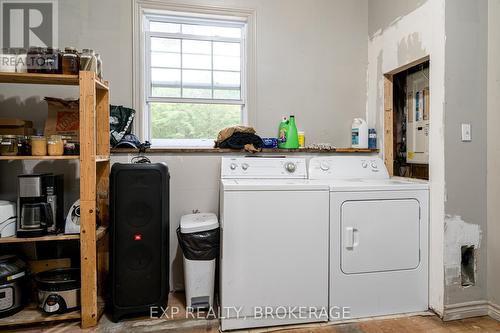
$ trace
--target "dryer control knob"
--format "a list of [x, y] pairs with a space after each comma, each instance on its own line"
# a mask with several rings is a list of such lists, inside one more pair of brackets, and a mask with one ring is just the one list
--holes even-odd
[[236, 171], [237, 165], [235, 163], [231, 163], [233, 164], [230, 164], [230, 169], [234, 171], [235, 169]]
[[378, 169], [378, 166], [376, 162], [372, 162], [371, 165], [372, 168], [374, 169]]
[[366, 162], [362, 162], [362, 164], [361, 164], [363, 168], [367, 168], [368, 167], [368, 163]]
[[296, 164], [292, 162], [289, 162], [285, 164], [285, 169], [290, 173], [294, 173], [296, 170]]
[[328, 171], [330, 169], [330, 165], [326, 162], [321, 162], [320, 165], [320, 169], [323, 171]]
[[250, 166], [246, 163], [243, 163], [245, 164], [242, 164], [242, 168], [245, 172], [249, 167]]

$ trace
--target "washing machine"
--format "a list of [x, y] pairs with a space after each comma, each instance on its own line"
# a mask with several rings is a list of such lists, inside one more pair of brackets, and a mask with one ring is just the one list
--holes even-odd
[[[400, 178], [390, 178], [382, 159], [376, 157], [346, 156], [312, 158], [309, 167], [309, 179], [330, 185], [330, 254], [329, 293], [330, 321], [417, 312], [428, 310], [428, 256], [429, 186], [427, 182]], [[339, 316], [331, 309], [343, 309], [343, 316]]]
[[307, 180], [306, 160], [302, 158], [227, 157], [222, 159], [221, 170], [220, 211], [221, 233], [220, 276], [220, 313], [222, 330], [227, 330], [324, 321], [328, 321], [328, 272], [329, 186]]

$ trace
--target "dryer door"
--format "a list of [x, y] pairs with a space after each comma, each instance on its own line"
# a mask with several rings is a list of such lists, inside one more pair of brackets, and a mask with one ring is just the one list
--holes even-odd
[[390, 200], [375, 200], [345, 201], [341, 207], [341, 235], [341, 269], [346, 274], [353, 274], [402, 270], [410, 270], [418, 267], [420, 260], [420, 250], [419, 246], [420, 238], [419, 226], [420, 220], [420, 206], [418, 201], [414, 199], [394, 199]]

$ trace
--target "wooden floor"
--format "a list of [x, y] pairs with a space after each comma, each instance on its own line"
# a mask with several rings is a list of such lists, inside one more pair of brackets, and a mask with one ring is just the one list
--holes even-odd
[[[235, 333], [269, 333], [273, 332], [280, 333], [404, 333], [483, 333], [500, 332], [500, 323], [488, 317], [482, 317], [449, 322], [443, 322], [436, 316], [429, 314], [408, 317], [404, 316], [384, 319], [369, 319], [347, 324], [337, 324], [325, 323], [297, 326], [231, 331]], [[102, 317], [97, 327], [85, 330], [80, 330], [78, 322], [60, 323], [56, 325], [47, 325], [39, 327], [32, 327], [28, 326], [20, 328], [2, 329], [2, 332], [47, 333], [71, 333], [75, 332], [104, 333], [119, 333], [123, 332], [132, 333], [160, 332], [165, 333], [219, 333], [219, 320], [211, 318], [186, 319], [186, 312], [181, 310], [184, 308], [184, 293], [174, 293], [169, 296], [169, 307], [179, 307], [181, 311], [173, 316], [161, 319], [154, 319], [144, 318], [124, 320], [119, 323], [113, 323], [106, 315]]]

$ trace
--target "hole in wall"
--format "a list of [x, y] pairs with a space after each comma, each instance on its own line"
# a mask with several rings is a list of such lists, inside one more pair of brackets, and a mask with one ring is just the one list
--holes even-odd
[[464, 287], [475, 286], [476, 271], [475, 267], [477, 266], [475, 262], [476, 258], [476, 250], [475, 246], [461, 246], [461, 285]]

